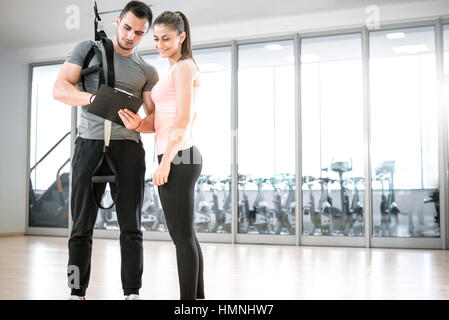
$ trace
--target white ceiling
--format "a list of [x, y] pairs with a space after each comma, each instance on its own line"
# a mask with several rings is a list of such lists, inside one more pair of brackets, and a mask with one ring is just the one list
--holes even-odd
[[[38, 47], [66, 43], [72, 43], [93, 37], [93, 19], [92, 0], [0, 0], [0, 45], [13, 49]], [[151, 5], [155, 16], [166, 10], [180, 10], [188, 16], [191, 26], [201, 26], [295, 15], [327, 11], [366, 7], [373, 4], [377, 5], [396, 4], [414, 2], [433, 1], [431, 0], [294, 0], [150, 0], [143, 0]], [[65, 23], [70, 14], [65, 11], [71, 5], [79, 7], [80, 19], [79, 29], [68, 29]], [[129, 0], [97, 0], [100, 12], [123, 8]], [[108, 14], [103, 16], [107, 29], [111, 28], [117, 14]]]

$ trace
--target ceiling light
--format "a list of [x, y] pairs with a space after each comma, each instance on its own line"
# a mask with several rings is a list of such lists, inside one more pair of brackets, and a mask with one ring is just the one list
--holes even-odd
[[406, 38], [406, 37], [405, 33], [401, 32], [397, 32], [393, 33], [390, 33], [386, 34], [386, 38], [390, 40], [402, 39]]
[[314, 54], [304, 54], [302, 55], [301, 56], [301, 63], [310, 63], [317, 62], [321, 61], [320, 57], [318, 55]]
[[281, 45], [277, 44], [271, 44], [263, 46], [266, 48], [264, 49], [273, 50], [281, 50], [284, 48]]
[[397, 54], [416, 54], [426, 52], [430, 51], [429, 50], [428, 46], [424, 44], [421, 44], [417, 45], [410, 45], [398, 46], [392, 47], [392, 50]]

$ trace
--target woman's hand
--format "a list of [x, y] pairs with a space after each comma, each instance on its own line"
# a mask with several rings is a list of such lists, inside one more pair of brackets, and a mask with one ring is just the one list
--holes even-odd
[[170, 164], [166, 164], [163, 162], [161, 162], [153, 174], [153, 178], [152, 180], [154, 185], [156, 186], [160, 186], [166, 183], [167, 183], [170, 170]]
[[118, 111], [118, 113], [121, 119], [128, 130], [136, 130], [141, 124], [142, 120], [139, 114], [134, 113], [131, 111], [127, 109], [122, 109]]

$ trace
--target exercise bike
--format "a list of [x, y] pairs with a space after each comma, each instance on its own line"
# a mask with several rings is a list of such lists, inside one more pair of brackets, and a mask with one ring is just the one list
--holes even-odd
[[[293, 175], [287, 174], [282, 174], [275, 177], [268, 179], [269, 182], [272, 186], [274, 191], [274, 195], [273, 199], [274, 209], [269, 209], [269, 214], [273, 220], [271, 226], [274, 233], [275, 234], [279, 235], [284, 228], [287, 234], [294, 234], [295, 214], [295, 194], [294, 189], [295, 179]], [[279, 183], [283, 183], [287, 185], [288, 189], [288, 193], [285, 202], [282, 198], [282, 193], [278, 185]]]
[[206, 200], [206, 196], [204, 190], [205, 184], [210, 184], [210, 180], [211, 175], [205, 175], [203, 174], [199, 176], [196, 185], [196, 192], [194, 210], [194, 225], [195, 231], [200, 232], [207, 232], [210, 230], [214, 223], [211, 218], [212, 214], [212, 204]]
[[[238, 182], [242, 190], [242, 200], [239, 201], [239, 215], [238, 219], [239, 225], [239, 233], [248, 233], [255, 230], [259, 233], [267, 233], [270, 220], [268, 216], [268, 206], [264, 199], [264, 196], [262, 186], [266, 179], [262, 178], [256, 179], [251, 179], [243, 175], [239, 174], [238, 178]], [[257, 195], [252, 207], [250, 208], [248, 197], [246, 193], [245, 186], [249, 182], [256, 182], [258, 189]]]
[[354, 177], [349, 179], [346, 183], [353, 184], [353, 196], [351, 204], [351, 208], [350, 210], [353, 216], [354, 220], [352, 226], [352, 230], [355, 236], [364, 236], [364, 208], [362, 203], [360, 200], [359, 191], [357, 185], [364, 182], [364, 178], [358, 177]]
[[164, 215], [157, 192], [157, 189], [152, 182], [152, 178], [145, 181], [145, 191], [142, 212], [142, 217], [147, 217], [142, 220], [142, 224], [147, 231], [161, 231], [165, 232], [167, 229]]
[[[213, 193], [212, 210], [215, 216], [214, 223], [210, 231], [215, 233], [220, 232], [230, 233], [232, 225], [231, 223], [232, 219], [231, 208], [231, 179], [230, 175], [227, 179], [216, 181], [211, 184], [211, 189]], [[224, 197], [224, 203], [222, 208], [220, 209], [216, 184], [220, 184], [222, 186]], [[229, 187], [229, 191], [226, 193], [226, 185], [230, 186]]]
[[434, 223], [432, 229], [433, 236], [439, 236], [440, 234], [440, 215], [439, 194], [439, 190], [437, 189], [429, 194], [429, 198], [425, 199], [424, 198], [424, 203], [434, 203], [435, 210], [434, 215], [433, 221]]
[[[380, 225], [376, 225], [374, 228], [375, 235], [382, 236], [397, 236], [398, 218], [398, 213], [400, 212], [395, 201], [394, 186], [393, 176], [394, 176], [395, 161], [386, 161], [376, 169], [376, 175], [375, 180], [381, 181], [382, 190], [380, 208], [381, 217], [381, 221]], [[384, 182], [388, 180], [388, 195], [385, 194]], [[392, 230], [391, 223], [393, 218], [395, 221], [395, 225]]]
[[[310, 214], [310, 219], [312, 224], [312, 228], [309, 235], [330, 235], [335, 225], [338, 225], [341, 214], [341, 211], [332, 204], [333, 201], [329, 194], [328, 187], [329, 183], [334, 183], [337, 181], [326, 177], [315, 178], [311, 176], [303, 177], [303, 183], [307, 184], [310, 191], [308, 204], [304, 209], [304, 215]], [[320, 197], [317, 208], [315, 210], [315, 200], [313, 194], [312, 187], [315, 180], [320, 184], [320, 191], [321, 189]], [[320, 170], [327, 172], [328, 168], [324, 168]], [[319, 232], [315, 232], [318, 228]]]
[[440, 208], [439, 201], [439, 190], [435, 190], [429, 194], [429, 198], [425, 199], [424, 198], [424, 203], [434, 203], [435, 209], [434, 217], [433, 219], [434, 223], [439, 225], [440, 220], [439, 217]]

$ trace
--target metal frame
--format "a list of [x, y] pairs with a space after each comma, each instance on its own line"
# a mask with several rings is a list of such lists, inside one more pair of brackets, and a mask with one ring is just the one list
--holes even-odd
[[371, 182], [372, 180], [371, 157], [371, 140], [370, 97], [370, 90], [369, 83], [370, 79], [369, 68], [369, 37], [367, 27], [362, 27], [362, 53], [363, 75], [363, 88], [364, 92], [363, 96], [364, 120], [364, 162], [365, 190], [364, 194], [365, 198], [365, 202], [364, 207], [370, 209], [365, 211], [364, 224], [365, 222], [365, 245], [368, 249], [371, 245], [371, 237], [373, 229], [371, 221], [373, 217], [372, 210], [372, 186]]
[[301, 40], [298, 34], [295, 34], [294, 41], [295, 78], [295, 146], [296, 150], [295, 155], [296, 177], [295, 181], [296, 185], [295, 193], [296, 199], [295, 212], [296, 216], [295, 221], [295, 229], [296, 245], [298, 246], [302, 244], [301, 240], [303, 221], [302, 209], [303, 205], [302, 192], [302, 129], [301, 96], [301, 64], [299, 63], [301, 55]]
[[[371, 140], [370, 123], [369, 46], [369, 33], [377, 31], [431, 26], [435, 26], [436, 40], [437, 69], [439, 83], [444, 79], [443, 42], [443, 24], [449, 24], [449, 17], [442, 17], [435, 19], [410, 20], [403, 22], [391, 22], [382, 24], [380, 28], [373, 30], [368, 30], [365, 26], [340, 28], [324, 31], [312, 31], [266, 37], [258, 37], [247, 39], [238, 39], [194, 45], [194, 50], [228, 46], [231, 47], [231, 140], [232, 210], [232, 234], [218, 234], [198, 233], [199, 239], [203, 241], [239, 243], [255, 243], [340, 246], [400, 248], [423, 248], [446, 249], [449, 245], [449, 226], [447, 221], [449, 192], [448, 187], [448, 140], [447, 131], [448, 127], [447, 112], [442, 105], [441, 94], [441, 88], [439, 92], [439, 102], [440, 110], [438, 127], [439, 139], [439, 167], [440, 193], [445, 196], [440, 196], [440, 222], [441, 234], [440, 238], [410, 238], [372, 237], [372, 200], [370, 138]], [[300, 63], [301, 47], [301, 39], [306, 38], [348, 34], [362, 33], [362, 51], [364, 103], [364, 138], [365, 208], [365, 237], [302, 236], [302, 166], [301, 97], [301, 67]], [[238, 55], [238, 45], [278, 41], [293, 40], [294, 44], [295, 72], [295, 133], [296, 149], [295, 154], [296, 176], [296, 234], [292, 236], [238, 234], [237, 222], [238, 208]], [[44, 235], [67, 235], [70, 230], [50, 228], [28, 228], [28, 204], [26, 215], [26, 233]], [[27, 154], [27, 179], [29, 174], [31, 106], [31, 96], [32, 86], [29, 86], [29, 103], [27, 119], [28, 123]], [[144, 232], [144, 240], [170, 240], [168, 233], [157, 232]], [[118, 231], [104, 230], [94, 230], [94, 236], [104, 238], [118, 238]], [[33, 67], [60, 63], [64, 61], [59, 60], [40, 63], [33, 63], [29, 65], [29, 83], [31, 83]], [[158, 54], [156, 50], [139, 51], [140, 55], [151, 54]], [[29, 184], [27, 180], [26, 198], [28, 202]], [[76, 126], [76, 120], [72, 120], [72, 131]]]
[[448, 116], [443, 94], [445, 89], [444, 64], [444, 44], [443, 25], [440, 18], [435, 21], [435, 33], [437, 80], [438, 109], [439, 115], [438, 120], [438, 151], [439, 173], [440, 197], [443, 201], [440, 200], [440, 229], [441, 245], [442, 249], [447, 249], [447, 225], [447, 210], [448, 206], [447, 199], [449, 199], [448, 186]]
[[231, 195], [232, 213], [231, 224], [232, 244], [237, 243], [236, 235], [238, 231], [238, 48], [235, 41], [233, 40], [231, 50], [231, 101], [231, 176], [231, 189], [232, 193]]

